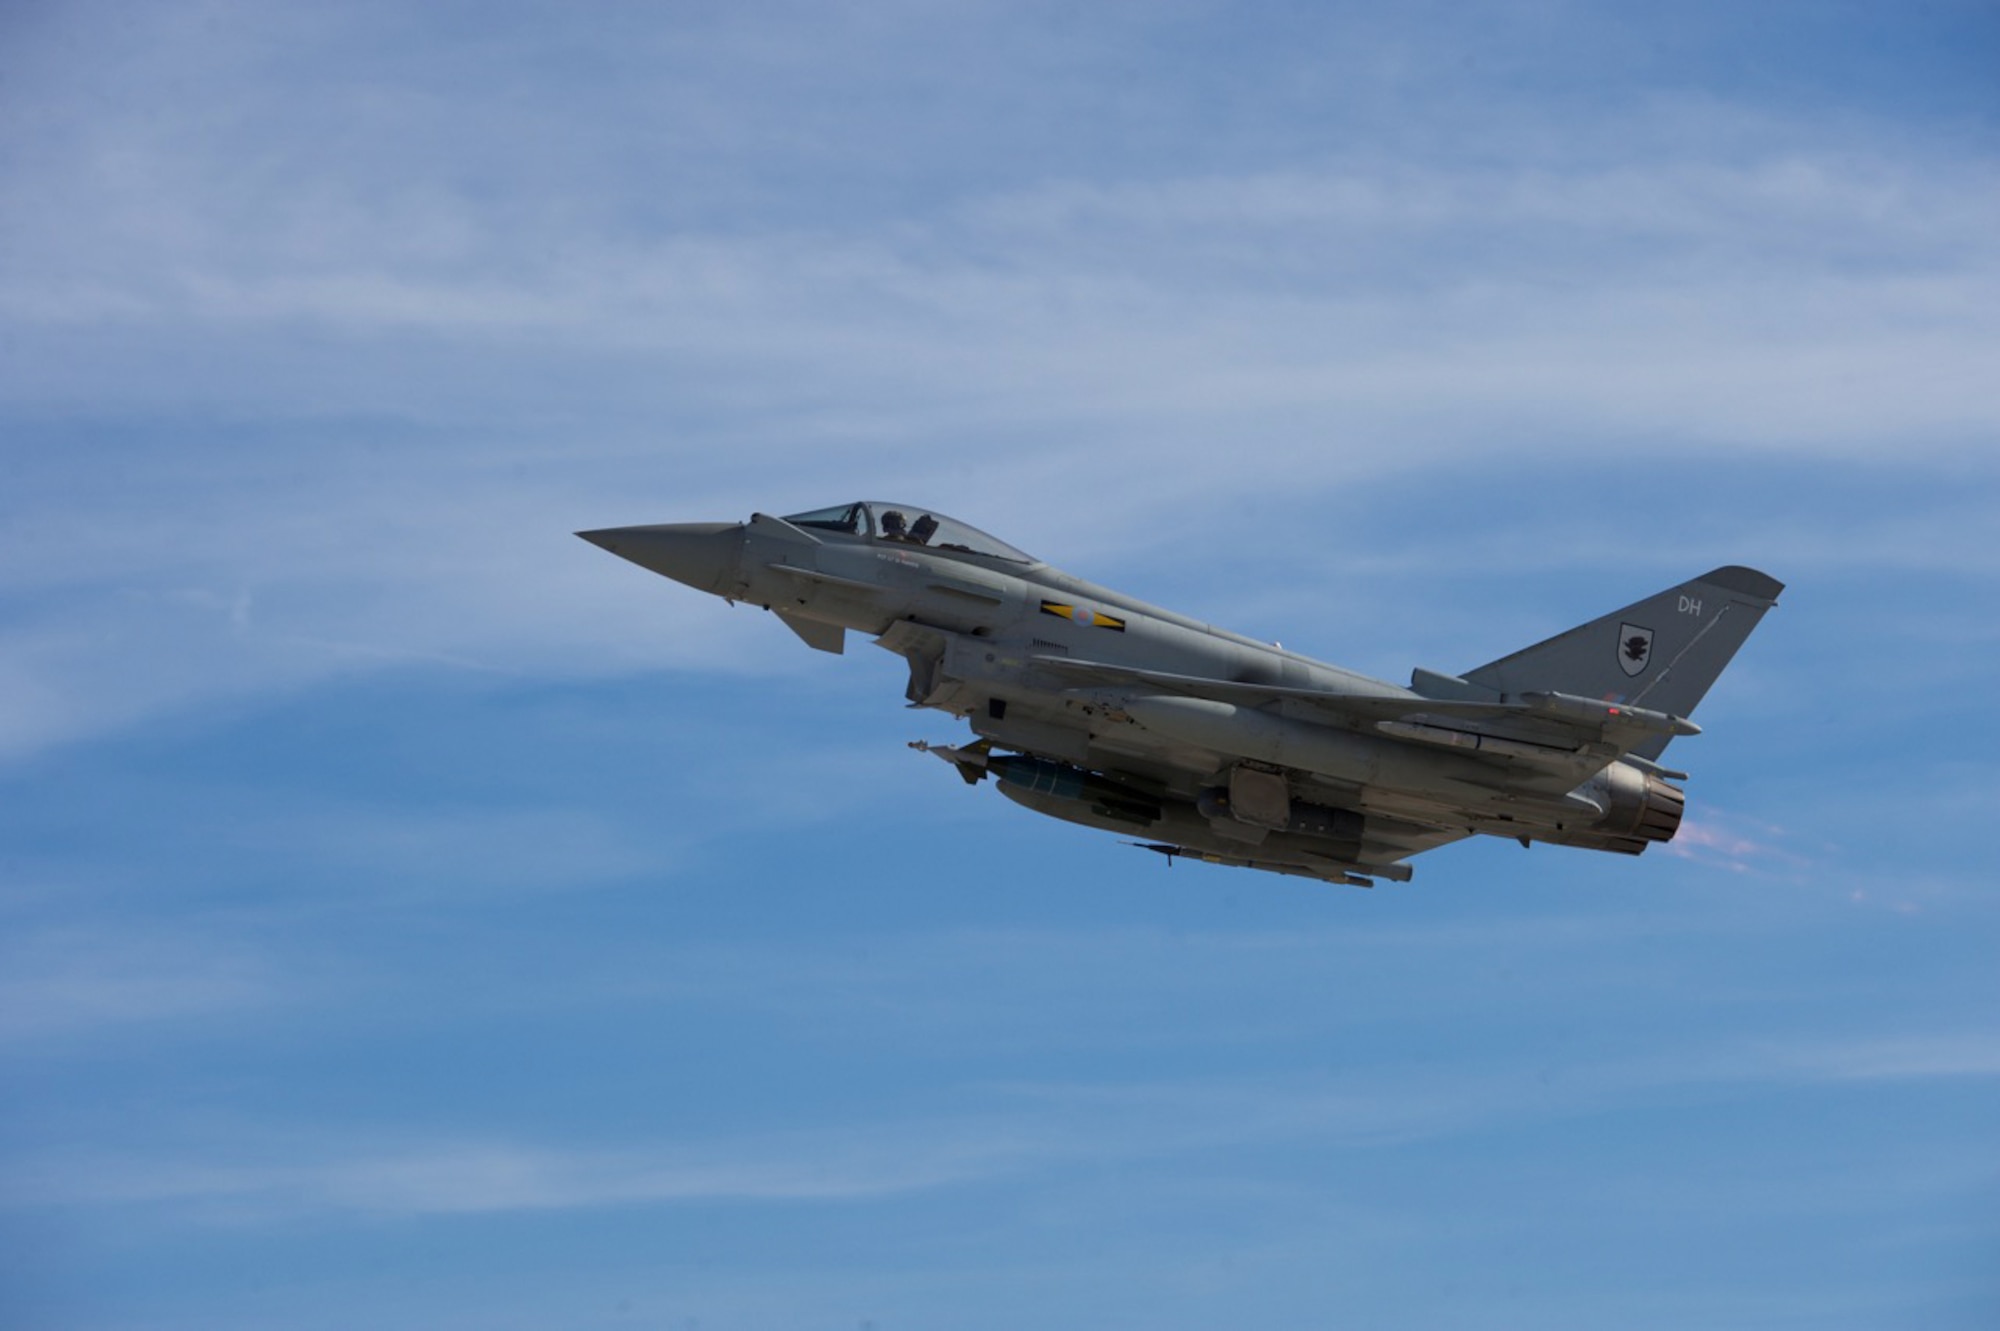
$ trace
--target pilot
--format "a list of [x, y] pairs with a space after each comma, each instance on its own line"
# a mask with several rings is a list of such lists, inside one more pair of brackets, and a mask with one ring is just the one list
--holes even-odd
[[927, 545], [938, 528], [938, 520], [928, 513], [919, 517], [912, 526], [909, 534], [910, 540], [919, 545]]
[[898, 510], [887, 510], [882, 513], [880, 521], [883, 537], [888, 540], [899, 541], [907, 541], [909, 537], [906, 516]]

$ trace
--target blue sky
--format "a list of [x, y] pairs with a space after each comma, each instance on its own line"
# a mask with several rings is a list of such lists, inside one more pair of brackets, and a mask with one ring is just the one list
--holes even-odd
[[[1067, 6], [16, 4], [0, 20], [0, 1290], [0, 1323], [31, 1328], [384, 1328], [1987, 1327], [2000, 1320], [2000, 926], [1989, 831], [2000, 797], [1990, 706], [2000, 602], [1999, 22], [1985, 4]], [[1720, 563], [1753, 563], [1790, 586], [1672, 756], [1694, 772], [1682, 838], [1636, 861], [1481, 840], [1423, 857], [1413, 884], [1366, 893], [1182, 864], [1027, 814], [903, 747], [955, 727], [901, 707], [899, 662], [862, 644], [841, 660], [573, 539], [576, 528], [793, 511], [870, 494], [931, 503], [1085, 576], [1382, 677], [1467, 668]]]

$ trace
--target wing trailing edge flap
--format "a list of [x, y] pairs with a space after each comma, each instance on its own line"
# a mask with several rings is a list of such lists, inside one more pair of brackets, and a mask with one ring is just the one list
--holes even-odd
[[[1555, 692], [1523, 694], [1520, 701], [1470, 701], [1395, 694], [1349, 694], [1184, 675], [1082, 660], [1036, 655], [1031, 664], [1053, 675], [1084, 685], [1138, 686], [1252, 708], [1290, 701], [1312, 706], [1345, 723], [1365, 723], [1390, 738], [1475, 751], [1494, 757], [1567, 762], [1584, 746], [1609, 745], [1600, 758], [1604, 762], [1661, 735], [1699, 734], [1698, 727], [1680, 717]], [[1476, 732], [1457, 731], [1436, 722], [1502, 723], [1530, 727], [1529, 738], [1518, 740]]]
[[1500, 718], [1521, 710], [1502, 703], [1440, 703], [1413, 697], [1336, 694], [1321, 690], [1232, 681], [1045, 655], [1034, 655], [1029, 664], [1080, 685], [1133, 685], [1252, 708], [1282, 701], [1298, 701], [1335, 711], [1353, 719], [1396, 719], [1422, 712], [1438, 715], [1452, 713], [1470, 718]]

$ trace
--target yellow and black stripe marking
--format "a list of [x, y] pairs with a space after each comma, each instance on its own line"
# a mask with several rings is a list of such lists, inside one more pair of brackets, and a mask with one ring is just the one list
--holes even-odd
[[1108, 629], [1119, 632], [1126, 631], [1126, 622], [1122, 619], [1095, 611], [1087, 607], [1047, 600], [1042, 600], [1041, 612], [1088, 626]]

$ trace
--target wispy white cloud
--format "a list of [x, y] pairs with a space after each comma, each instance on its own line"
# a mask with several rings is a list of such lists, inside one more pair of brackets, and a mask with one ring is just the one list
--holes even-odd
[[206, 937], [180, 930], [143, 930], [136, 927], [114, 933], [70, 926], [16, 929], [0, 948], [0, 1042], [72, 1038], [87, 1032], [212, 1019], [277, 1002], [285, 986], [266, 957], [231, 940]]
[[[533, 7], [78, 4], [0, 20], [0, 755], [26, 808], [10, 867], [58, 871], [0, 942], [0, 1036], [28, 1079], [6, 1122], [9, 1225], [76, 1236], [53, 1266], [157, 1319], [214, 1326], [242, 1303], [239, 1220], [272, 1221], [268, 1265], [346, 1292], [292, 1301], [334, 1323], [575, 1323], [582, 1276], [483, 1242], [453, 1294], [388, 1292], [368, 1252], [484, 1215], [543, 1252], [543, 1224], [634, 1232], [638, 1208], [845, 1224], [844, 1204], [1012, 1231], [958, 1267], [886, 1242], [914, 1326], [1019, 1273], [1080, 1196], [1135, 1259], [1118, 1268], [1094, 1238], [1051, 1263], [1085, 1302], [1108, 1287], [1267, 1291], [1267, 1304], [1189, 1303], [1181, 1318], [1282, 1324], [1335, 1284], [1433, 1292], [1440, 1251], [1473, 1259], [1456, 1292], [1377, 1302], [1435, 1322], [1604, 1323], [1604, 1289], [1639, 1290], [1661, 1324], [1779, 1321], [1806, 1306], [1776, 1281], [1941, 1224], [1994, 1164], [1961, 1136], [1871, 1137], [1881, 1107], [1978, 1103], [2000, 1075], [1976, 1010], [1970, 935], [1944, 960], [1934, 929], [1988, 918], [1972, 842], [1990, 784], [1940, 757], [1968, 734], [1947, 697], [1990, 656], [2000, 291], [1996, 177], [1972, 129], [1847, 79], [1868, 16], [1744, 18], [1722, 5], [1653, 20], [1567, 3], [1450, 14], [1366, 6], [1054, 8], [951, 4], [692, 6], [558, 18]], [[1381, 674], [1469, 665], [1715, 562], [1763, 564], [1794, 587], [1713, 703], [1798, 759], [1736, 749], [1758, 786], [1698, 799], [1675, 860], [1465, 859], [1362, 903], [1216, 871], [1157, 900], [1094, 863], [1045, 934], [950, 928], [1040, 901], [967, 896], [885, 924], [913, 879], [864, 902], [809, 886], [807, 920], [766, 918], [709, 849], [869, 808], [965, 820], [981, 847], [1015, 811], [895, 746], [841, 755], [785, 735], [782, 774], [755, 742], [786, 728], [824, 735], [801, 680], [897, 708], [894, 660], [813, 656], [765, 616], [712, 604], [574, 541], [572, 527], [782, 510], [868, 492], [934, 501], [1085, 574]], [[294, 727], [423, 705], [410, 689], [325, 686], [418, 670], [466, 725], [574, 691], [545, 683], [657, 671], [662, 764], [700, 754], [651, 801], [548, 787], [535, 757], [460, 783], [434, 755], [379, 774], [307, 753]], [[775, 1223], [714, 1269], [648, 1273], [663, 1307], [779, 1326], [826, 1319], [826, 1282], [774, 1250]], [[1833, 1281], [1810, 1312], [1886, 1324], [1926, 1320]], [[524, 1047], [578, 1071], [546, 1099], [513, 1097]], [[536, 894], [691, 872], [703, 893]], [[840, 1272], [842, 1307], [878, 1308], [883, 1261]], [[1858, 727], [1900, 737], [1850, 770], [1821, 759]], [[1539, 1242], [1565, 1287], [1508, 1303]], [[1847, 892], [1953, 909], [1905, 919], [1844, 909]], [[270, 727], [205, 722], [318, 688]], [[1063, 928], [1127, 908], [1190, 931]], [[1734, 1233], [1774, 1276], [1713, 1274]], [[1685, 755], [1706, 780], [1734, 734], [1719, 723]], [[674, 1101], [674, 1056], [694, 1044], [708, 1081]], [[1591, 1231], [1621, 1203], [1636, 1256]], [[1148, 1203], [1186, 1182], [1179, 1235]], [[134, 743], [60, 751], [169, 717]], [[622, 727], [583, 706], [542, 722]], [[1273, 1222], [1254, 1190], [1295, 1198]]]
[[1360, 1073], [1316, 1080], [1004, 1085], [984, 1088], [993, 1111], [604, 1147], [539, 1144], [496, 1135], [374, 1141], [234, 1129], [230, 1146], [112, 1153], [53, 1150], [13, 1175], [9, 1199], [14, 1206], [165, 1206], [221, 1220], [327, 1211], [411, 1215], [462, 1214], [705, 1202], [818, 1203], [861, 1200], [984, 1183], [1082, 1162], [1159, 1158], [1247, 1143], [1304, 1143], [1353, 1148], [1471, 1135], [1512, 1124], [1617, 1112], [1672, 1092], [1726, 1100], [1759, 1085], [2000, 1078], [2000, 1035], [1963, 1033], [1842, 1042], [1747, 1043], [1563, 1067], [1559, 1077], [1463, 1063], [1451, 1068], [1374, 1067]]
[[921, 1143], [869, 1152], [824, 1155], [775, 1145], [731, 1160], [729, 1148], [580, 1151], [508, 1143], [450, 1141], [302, 1161], [172, 1163], [136, 1158], [70, 1161], [42, 1169], [22, 1185], [28, 1199], [73, 1204], [223, 1203], [262, 1212], [329, 1209], [406, 1214], [469, 1213], [711, 1200], [770, 1201], [849, 1200], [907, 1192], [965, 1180], [984, 1171], [949, 1144], [927, 1151]]
[[71, 1205], [214, 1204], [283, 1212], [326, 1209], [416, 1214], [510, 1211], [722, 1200], [777, 1202], [858, 1200], [963, 1184], [1081, 1153], [1086, 1147], [1075, 1130], [1041, 1120], [966, 1118], [915, 1122], [884, 1121], [838, 1130], [799, 1131], [604, 1148], [538, 1145], [500, 1138], [330, 1143], [322, 1138], [259, 1133], [259, 1148], [182, 1156], [55, 1154], [16, 1180], [14, 1201]]
[[1877, 1082], [1962, 1078], [1987, 1078], [2000, 1076], [2000, 1032], [1962, 1032], [1958, 1033], [1841, 1042], [1807, 1043], [1778, 1053], [1778, 1062], [1804, 1076], [1818, 1076], [1830, 1081]]
[[351, 882], [348, 890], [358, 897], [389, 893], [404, 901], [456, 891], [488, 898], [507, 891], [569, 889], [613, 878], [663, 870], [662, 857], [672, 852], [661, 837], [642, 842], [602, 810], [552, 808], [400, 809], [389, 807], [344, 807], [320, 800], [309, 811], [260, 808], [253, 799], [240, 825], [225, 818], [210, 834], [220, 846], [281, 872], [286, 864], [302, 864]]
[[[996, 200], [985, 213], [827, 231], [595, 239], [547, 258], [533, 233], [487, 236], [492, 259], [467, 269], [373, 259], [366, 243], [316, 254], [199, 257], [153, 291], [149, 323], [239, 340], [251, 329], [321, 327], [341, 337], [416, 338], [417, 354], [437, 356], [439, 340], [502, 362], [588, 347], [674, 362], [673, 389], [742, 407], [741, 388], [761, 384], [765, 412], [893, 399], [906, 425], [962, 430], [1143, 422], [1151, 448], [1192, 449], [1191, 429], [1159, 433], [1163, 419], [1266, 433], [1274, 422], [1396, 437], [1398, 449], [1365, 465], [1395, 469], [1485, 451], [1495, 418], [1540, 427], [1548, 447], [1578, 446], [1589, 431], [1629, 432], [1632, 421], [1688, 441], [1878, 457], [1887, 435], [1903, 450], [1961, 450], [2000, 413], [1983, 375], [2000, 266], [1973, 219], [1991, 214], [1997, 189], [1987, 177], [1880, 163], [1876, 189], [1837, 188], [1835, 163], [1777, 161], [1736, 168], [1591, 171], [1527, 184], [1444, 169], [1334, 167], [1323, 177], [1078, 187], [1058, 203]], [[0, 288], [18, 321], [59, 323], [92, 310], [59, 269], [20, 273]], [[378, 352], [349, 344], [350, 406], [365, 411], [392, 382]], [[446, 364], [432, 405], [480, 417], [480, 397], [458, 368]], [[596, 374], [591, 387], [630, 407], [667, 402], [640, 377]], [[161, 385], [250, 402], [255, 384]], [[1332, 206], [1353, 197], [1418, 200], [1409, 210]], [[1321, 450], [1296, 450], [1317, 471], [1336, 461]], [[1363, 459], [1345, 455], [1331, 474], [1354, 476]], [[64, 390], [44, 375], [33, 393]]]
[[[664, 590], [648, 595], [563, 534], [574, 526], [808, 504], [852, 492], [980, 497], [970, 517], [1073, 563], [1159, 547], [1162, 517], [1267, 499], [1403, 504], [1397, 484], [1467, 465], [1585, 473], [1612, 450], [1876, 465], [1972, 467], [1970, 513], [1993, 484], [1976, 464], [2000, 420], [1989, 368], [2000, 340], [1996, 173], [1945, 138], [1719, 100], [1635, 99], [1561, 141], [1522, 119], [1472, 153], [1447, 136], [1259, 153], [1234, 170], [1212, 159], [1101, 170], [1091, 157], [804, 211], [772, 188], [701, 208], [702, 185], [797, 165], [824, 126], [710, 141], [762, 105], [712, 68], [823, 71], [806, 29], [869, 69], [900, 69], [882, 41], [909, 26], [969, 58], [989, 15], [941, 25], [916, 9], [888, 28], [795, 15], [782, 36], [723, 20], [623, 25], [600, 87], [624, 115], [544, 126], [484, 89], [438, 88], [385, 37], [407, 19], [270, 14], [220, 34], [172, 14], [121, 31], [78, 76], [128, 89], [131, 100], [89, 102], [41, 69], [48, 134], [23, 159], [0, 253], [0, 317], [14, 333], [0, 398], [48, 443], [25, 446], [13, 520], [0, 525], [0, 581], [27, 595], [0, 646], [0, 751], [20, 754], [215, 699], [280, 691], [406, 662], [525, 672], [773, 665], [764, 627]], [[1757, 547], [1827, 566], [1992, 567], [1976, 522], [1882, 513], [1860, 532], [1795, 512], [1771, 517]], [[1630, 535], [1612, 518], [1537, 546], [1530, 563], [1615, 556]], [[351, 49], [359, 58], [300, 90], [293, 52]], [[122, 443], [60, 432], [77, 416], [154, 423]], [[482, 51], [533, 69], [541, 45], [503, 23]], [[527, 147], [491, 170], [495, 124], [521, 129]], [[1011, 59], [1084, 58], [1015, 34]], [[1415, 541], [1339, 557], [1421, 561]], [[685, 77], [640, 78], [639, 49]], [[1064, 98], [1105, 95], [1066, 66]], [[1477, 558], [1472, 532], [1429, 557]], [[222, 421], [234, 442], [192, 444]]]

